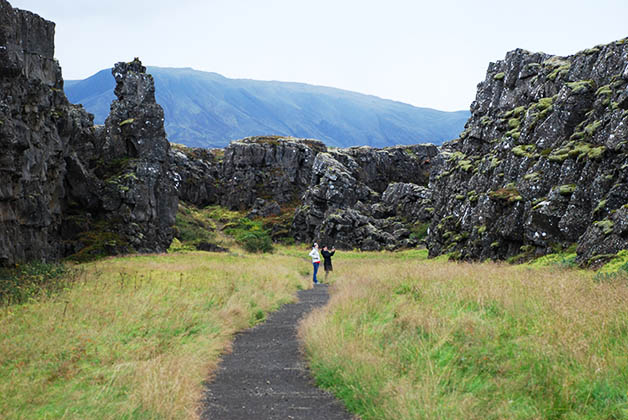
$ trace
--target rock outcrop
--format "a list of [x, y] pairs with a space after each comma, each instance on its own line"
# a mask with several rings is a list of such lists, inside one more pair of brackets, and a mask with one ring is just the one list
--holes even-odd
[[221, 187], [226, 193], [221, 195], [220, 204], [233, 209], [248, 209], [254, 204], [257, 198], [275, 201], [280, 204], [296, 203], [299, 199], [302, 192], [309, 186], [311, 181], [312, 167], [316, 154], [326, 150], [325, 144], [317, 140], [305, 139], [298, 139], [287, 137], [254, 137], [232, 142], [224, 151], [221, 175]]
[[170, 170], [170, 145], [166, 138], [163, 109], [155, 101], [153, 77], [146, 73], [146, 68], [137, 59], [129, 63], [117, 63], [112, 70], [116, 83], [115, 93], [118, 99], [111, 104], [111, 112], [105, 123], [105, 136], [102, 152], [103, 159], [113, 162], [120, 162], [121, 170], [106, 180], [102, 195], [103, 209], [108, 212], [107, 218], [115, 221], [114, 226], [130, 243], [135, 250], [142, 252], [165, 251], [171, 243], [178, 202], [176, 187], [177, 177]]
[[447, 252], [464, 259], [507, 258], [521, 254], [529, 256], [540, 255], [578, 243], [578, 261], [584, 265], [597, 263], [601, 256], [614, 253], [628, 246], [625, 206], [628, 199], [628, 41], [624, 40], [593, 48], [568, 57], [559, 57], [519, 50], [508, 53], [505, 60], [490, 64], [486, 78], [479, 86], [476, 99], [471, 108], [472, 115], [459, 139], [445, 144], [442, 149], [441, 164], [432, 174], [431, 183], [435, 212], [429, 232], [428, 245], [432, 256]]
[[61, 231], [66, 255], [78, 254], [80, 259], [86, 259], [103, 254], [113, 254], [133, 251], [140, 252], [163, 252], [169, 247], [174, 234], [173, 228], [178, 204], [176, 175], [171, 171], [170, 147], [165, 135], [162, 108], [155, 102], [153, 79], [146, 72], [140, 61], [136, 59], [128, 63], [117, 63], [112, 72], [117, 82], [116, 93], [118, 99], [111, 104], [111, 113], [104, 126], [93, 126], [80, 118], [83, 114], [73, 108], [75, 124], [70, 125], [81, 129], [68, 130], [68, 141], [65, 209]]
[[170, 172], [169, 147], [163, 127], [163, 110], [155, 103], [153, 82], [138, 60], [116, 65], [114, 72], [118, 86], [116, 90], [119, 99], [112, 104], [112, 113], [105, 127], [93, 125], [93, 117], [78, 106], [70, 104], [64, 94], [60, 67], [54, 59], [54, 24], [29, 12], [12, 8], [6, 0], [0, 0], [0, 168], [3, 182], [0, 186], [0, 266], [31, 260], [54, 260], [74, 253], [97, 254], [136, 250], [141, 252], [164, 251], [170, 243], [177, 205], [176, 180]]
[[251, 218], [277, 216], [295, 212], [291, 225], [291, 236], [300, 241], [320, 240], [340, 248], [391, 249], [416, 245], [417, 241], [412, 235], [417, 223], [425, 223], [431, 215], [430, 193], [425, 187], [428, 183], [431, 160], [437, 156], [438, 148], [432, 145], [403, 146], [381, 149], [366, 147], [328, 150], [319, 140], [273, 137], [252, 137], [233, 142], [225, 149], [204, 150], [175, 146], [170, 154], [180, 181], [179, 197], [184, 201], [200, 206], [219, 204], [235, 210], [248, 210]]
[[[401, 247], [415, 246], [418, 242], [412, 235], [412, 228], [416, 222], [425, 222], [431, 215], [430, 194], [421, 187], [427, 184], [432, 162], [438, 152], [438, 147], [431, 145], [416, 145], [377, 149], [366, 147], [333, 150], [317, 155], [314, 163], [311, 184], [302, 197], [302, 204], [296, 211], [293, 223], [293, 229], [296, 239], [302, 241], [316, 240], [340, 248], [358, 248], [364, 250], [395, 249]], [[405, 213], [406, 207], [412, 207], [412, 212]]]
[[301, 195], [310, 183], [313, 162], [317, 153], [327, 150], [323, 143], [316, 140], [274, 136], [247, 137], [230, 143], [226, 149], [212, 149], [190, 148], [176, 144], [169, 155], [173, 164], [172, 169], [178, 174], [179, 184], [179, 196], [181, 200], [199, 206], [218, 204], [234, 210], [247, 210], [255, 208], [258, 199], [276, 202], [281, 206], [296, 206]]

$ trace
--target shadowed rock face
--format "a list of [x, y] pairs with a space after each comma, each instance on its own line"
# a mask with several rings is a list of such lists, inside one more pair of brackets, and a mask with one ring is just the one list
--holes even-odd
[[0, 171], [3, 181], [0, 186], [0, 266], [31, 260], [54, 260], [83, 250], [95, 240], [96, 233], [106, 239], [109, 254], [124, 251], [164, 251], [170, 243], [177, 204], [174, 175], [169, 172], [169, 147], [163, 127], [163, 111], [155, 102], [152, 78], [146, 74], [139, 60], [129, 63], [120, 63], [115, 67], [119, 98], [112, 106], [112, 113], [105, 128], [93, 126], [93, 117], [80, 107], [70, 104], [63, 93], [63, 82], [59, 65], [54, 59], [54, 24], [28, 12], [12, 8], [8, 2], [0, 0]]
[[58, 108], [68, 106], [62, 91], [62, 83], [59, 65], [53, 58], [54, 24], [28, 12], [14, 9], [6, 1], [0, 0], [0, 171], [2, 181], [0, 185], [0, 265], [11, 264], [18, 260], [55, 258], [59, 256], [58, 241], [58, 229], [61, 218], [64, 193], [63, 182], [65, 171], [65, 143], [57, 128]]
[[565, 57], [559, 57], [519, 50], [508, 53], [505, 60], [490, 64], [485, 81], [480, 83], [471, 116], [461, 137], [442, 147], [442, 163], [432, 175], [431, 182], [435, 212], [428, 241], [431, 256], [453, 251], [463, 258], [504, 258], [520, 254], [539, 255], [577, 243], [579, 262], [595, 264], [600, 254], [611, 254], [628, 246], [624, 206], [628, 200], [628, 43], [623, 40]]

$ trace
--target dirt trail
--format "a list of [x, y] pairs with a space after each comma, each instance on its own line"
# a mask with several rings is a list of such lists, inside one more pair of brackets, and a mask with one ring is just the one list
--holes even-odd
[[298, 292], [299, 302], [285, 305], [278, 311], [270, 315], [266, 322], [238, 335], [235, 340], [232, 353], [225, 356], [219, 367], [214, 381], [208, 385], [204, 395], [202, 418], [206, 420], [255, 420], [280, 419], [350, 420], [356, 418], [349, 414], [341, 403], [330, 394], [315, 387], [304, 362], [301, 358], [296, 333], [298, 321], [313, 309], [325, 304], [329, 298], [327, 285], [317, 285], [312, 289]]

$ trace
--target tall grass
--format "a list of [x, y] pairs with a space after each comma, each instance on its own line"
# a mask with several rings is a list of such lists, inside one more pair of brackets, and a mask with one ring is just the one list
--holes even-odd
[[415, 259], [348, 258], [343, 261], [340, 253], [336, 267], [337, 278], [328, 307], [316, 311], [302, 323], [300, 333], [304, 340], [306, 353], [318, 383], [330, 389], [365, 419], [628, 419], [628, 284], [624, 281], [595, 282], [591, 273], [573, 270], [549, 269], [529, 269], [493, 264], [456, 264]]
[[14, 419], [184, 419], [197, 417], [202, 385], [218, 362], [220, 353], [228, 349], [234, 333], [264, 319], [267, 312], [286, 302], [293, 301], [296, 289], [308, 287], [309, 280], [297, 274], [302, 261], [286, 256], [217, 255], [199, 252], [169, 255], [137, 256], [105, 260], [85, 265], [80, 278], [70, 287], [55, 295], [25, 304], [4, 307], [0, 313], [0, 417]]

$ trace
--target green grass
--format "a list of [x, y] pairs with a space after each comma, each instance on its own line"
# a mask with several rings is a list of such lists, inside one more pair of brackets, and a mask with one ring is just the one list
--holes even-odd
[[243, 248], [249, 252], [271, 252], [274, 250], [269, 230], [263, 228], [262, 222], [258, 220], [251, 220], [244, 217], [242, 218], [236, 219], [224, 227], [225, 233], [235, 238], [235, 239]]
[[6, 306], [0, 309], [0, 417], [10, 419], [192, 419], [197, 417], [203, 382], [216, 366], [220, 354], [228, 348], [234, 333], [257, 323], [282, 303], [294, 301], [294, 291], [309, 287], [309, 279], [300, 275], [298, 269], [304, 264], [300, 259], [284, 256], [195, 253], [164, 255], [133, 256], [103, 260], [81, 266], [80, 275], [55, 294], [42, 295], [23, 304]]
[[272, 252], [273, 246], [271, 235], [269, 229], [265, 228], [263, 220], [251, 220], [245, 217], [244, 212], [232, 211], [219, 206], [211, 206], [201, 209], [181, 202], [176, 218], [176, 231], [175, 238], [181, 243], [175, 242], [170, 250], [175, 251], [192, 249], [200, 242], [218, 243], [222, 245], [228, 245], [229, 240], [225, 240], [224, 235], [228, 236], [248, 252]]
[[194, 244], [203, 241], [212, 242], [215, 238], [215, 233], [216, 225], [215, 221], [211, 216], [209, 211], [195, 208], [196, 207], [180, 202], [176, 218], [175, 229], [175, 237], [182, 243]]
[[616, 257], [612, 259], [599, 270], [600, 273], [611, 273], [624, 272], [628, 273], [628, 250], [623, 250], [618, 252]]
[[[334, 258], [330, 306], [316, 311], [302, 323], [300, 334], [317, 382], [343, 399], [349, 408], [365, 419], [521, 419], [538, 418], [571, 419], [628, 419], [628, 276], [599, 276], [573, 268], [573, 248], [522, 265], [450, 263], [446, 256], [428, 261], [426, 249], [372, 252], [338, 250]], [[30, 419], [65, 418], [72, 419], [197, 419], [203, 381], [207, 379], [236, 332], [258, 323], [283, 303], [294, 300], [294, 291], [310, 287], [309, 246], [279, 246], [273, 254], [183, 252], [167, 255], [149, 255], [112, 258], [74, 267], [33, 264], [9, 272], [9, 285], [33, 283], [24, 297], [0, 308], [0, 407], [1, 418]], [[602, 269], [609, 273], [622, 272], [628, 265], [628, 251], [622, 251]], [[215, 220], [236, 219], [215, 208]]]
[[21, 304], [40, 297], [49, 297], [63, 290], [74, 282], [76, 276], [79, 275], [79, 270], [75, 270], [66, 265], [37, 262], [20, 265], [10, 268], [0, 268], [0, 305], [4, 305]]
[[418, 260], [374, 260], [346, 261], [333, 288], [330, 305], [304, 320], [300, 331], [317, 383], [333, 392], [364, 420], [373, 419], [616, 419], [628, 418], [628, 358], [624, 355], [628, 341], [628, 284], [620, 282], [596, 283], [591, 273], [576, 270], [548, 269], [529, 269], [492, 264], [457, 264]]

